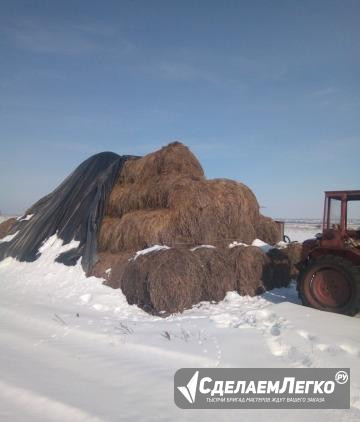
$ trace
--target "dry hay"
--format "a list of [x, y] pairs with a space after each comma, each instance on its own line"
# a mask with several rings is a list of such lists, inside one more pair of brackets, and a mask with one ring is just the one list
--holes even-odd
[[[110, 195], [106, 212], [101, 224], [98, 241], [100, 260], [96, 267], [97, 274], [103, 274], [105, 269], [113, 267], [105, 282], [113, 287], [121, 287], [129, 303], [138, 305], [150, 312], [163, 312], [170, 313], [182, 311], [203, 300], [216, 301], [222, 300], [228, 291], [236, 290], [241, 294], [256, 295], [272, 287], [271, 259], [258, 248], [237, 248], [230, 253], [226, 245], [235, 240], [249, 244], [257, 237], [270, 243], [275, 243], [280, 240], [278, 227], [270, 218], [260, 216], [258, 202], [252, 191], [242, 183], [226, 179], [207, 180], [198, 161], [188, 148], [179, 143], [173, 143], [145, 157], [126, 161]], [[129, 261], [128, 257], [136, 251], [144, 249], [155, 244], [167, 244], [171, 249], [150, 253]], [[192, 245], [212, 244], [220, 247], [215, 249], [203, 248], [190, 251]]]
[[225, 239], [229, 240], [238, 239], [244, 242], [251, 243], [256, 236], [255, 227], [258, 216], [258, 203], [253, 193], [243, 184], [228, 179], [215, 179], [190, 183], [181, 190], [174, 191], [171, 205], [174, 217], [175, 236], [180, 242], [196, 244], [213, 244]]
[[17, 218], [10, 218], [0, 223], [0, 239], [1, 239], [8, 235], [11, 229], [17, 220], [15, 219]]
[[281, 249], [273, 248], [267, 252], [267, 255], [270, 260], [270, 266], [272, 277], [271, 279], [272, 281], [270, 286], [268, 286], [269, 288], [282, 287], [287, 287], [291, 279], [291, 263], [289, 258], [285, 252], [284, 253], [285, 249]]
[[268, 217], [260, 215], [256, 230], [257, 237], [268, 244], [273, 245], [277, 243], [282, 240], [282, 231], [280, 225], [275, 221]]
[[155, 313], [163, 312], [168, 313], [175, 313], [191, 307], [192, 305], [204, 300], [204, 285], [206, 281], [207, 272], [204, 266], [200, 262], [198, 257], [192, 252], [186, 248], [171, 248], [173, 249], [163, 250], [142, 255], [131, 261], [126, 267], [122, 277], [121, 286], [122, 290], [126, 297], [129, 304], [136, 304], [148, 312]]
[[264, 252], [260, 248], [253, 246], [238, 246], [231, 249], [229, 253], [229, 260], [236, 276], [237, 290], [240, 295], [245, 295], [254, 296], [263, 293], [264, 291], [272, 288], [272, 272], [270, 266], [270, 260]]
[[292, 242], [288, 244], [286, 248], [282, 249], [283, 253], [287, 256], [290, 262], [290, 274], [291, 278], [296, 279], [298, 275], [299, 271], [297, 267], [297, 264], [299, 264], [301, 260], [302, 252], [302, 244], [297, 242]]
[[188, 148], [179, 142], [174, 142], [156, 152], [147, 155], [142, 158], [135, 160], [129, 160], [124, 166], [114, 187], [109, 200], [108, 215], [120, 217], [124, 214], [131, 211], [142, 209], [169, 208], [169, 197], [176, 187], [173, 185], [177, 184], [185, 186], [191, 180], [199, 180], [204, 179], [204, 173], [200, 164], [196, 158]]
[[205, 175], [199, 162], [192, 152], [186, 146], [179, 142], [174, 142], [153, 153], [147, 155], [126, 165], [121, 173], [120, 178], [124, 183], [134, 183], [139, 182], [141, 183], [147, 180], [152, 179], [159, 175], [169, 176], [171, 174], [181, 175], [201, 178]]
[[229, 263], [225, 254], [217, 248], [200, 247], [193, 252], [199, 259], [202, 265], [204, 266], [207, 273], [204, 288], [204, 295], [203, 300], [213, 301], [217, 302], [223, 300], [227, 292], [236, 290], [237, 286], [236, 287], [235, 275]]
[[145, 248], [157, 243], [166, 243], [172, 246], [183, 244], [189, 245], [218, 242], [236, 239], [240, 241], [251, 243], [256, 236], [256, 229], [259, 216], [259, 208], [255, 195], [244, 184], [225, 179], [206, 180], [200, 165], [188, 148], [179, 143], [175, 143], [137, 160], [129, 160], [125, 165], [111, 193], [106, 214], [101, 226], [99, 238], [99, 250], [113, 253], [129, 250], [133, 251]]
[[[148, 312], [157, 313], [163, 312], [168, 313], [180, 312], [201, 301], [218, 301], [223, 300], [227, 292], [236, 290], [235, 276], [223, 253], [215, 248], [205, 248], [201, 247], [193, 251], [188, 248], [173, 248], [166, 250], [157, 251], [138, 256], [135, 260], [133, 254], [125, 253], [100, 255], [100, 261], [95, 267], [93, 274], [99, 277], [105, 278], [105, 284], [114, 288], [121, 288], [130, 304], [137, 304]], [[111, 271], [106, 272], [111, 267]]]
[[146, 311], [152, 313], [168, 314], [182, 311], [202, 301], [222, 301], [228, 291], [236, 291], [241, 295], [248, 295], [252, 296], [260, 294], [275, 287], [287, 286], [290, 280], [290, 260], [282, 250], [276, 249], [272, 250], [267, 254], [257, 247], [252, 246], [246, 247], [241, 246], [230, 249], [225, 249], [201, 247], [191, 250], [185, 246], [152, 252], [138, 256], [135, 260], [133, 255], [124, 253], [112, 255], [113, 263], [108, 260], [108, 265], [113, 265], [106, 284], [114, 288], [121, 288], [129, 303], [138, 305]]
[[159, 244], [164, 244], [172, 240], [171, 232], [169, 232], [171, 228], [169, 210], [161, 210], [135, 211], [126, 214], [121, 218], [105, 217], [102, 223], [99, 238], [99, 248], [102, 252], [107, 251], [114, 253], [125, 251], [135, 251], [144, 249], [150, 245]]
[[133, 254], [129, 252], [124, 252], [122, 253], [113, 254], [109, 253], [99, 253], [99, 259], [93, 268], [91, 275], [104, 279], [104, 284], [109, 286], [113, 288], [121, 288], [121, 283], [122, 275], [125, 268]]

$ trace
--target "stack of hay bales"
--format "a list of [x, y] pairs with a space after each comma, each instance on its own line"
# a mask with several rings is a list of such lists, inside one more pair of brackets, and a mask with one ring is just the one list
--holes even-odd
[[[202, 301], [217, 301], [223, 300], [227, 292], [236, 291], [241, 295], [255, 296], [277, 287], [284, 287], [288, 285], [291, 279], [291, 273], [292, 263], [284, 251], [276, 248], [266, 253], [259, 247], [251, 246], [238, 246], [234, 248], [208, 248], [202, 247], [195, 250], [177, 247], [168, 249], [155, 251], [128, 259], [128, 262], [120, 261], [112, 268], [110, 279], [107, 284], [113, 287], [120, 287], [130, 304], [136, 304], [148, 312], [155, 313], [169, 314], [182, 311]], [[120, 281], [120, 285], [115, 284]]]
[[161, 150], [136, 160], [130, 160], [125, 164], [120, 176], [111, 193], [107, 213], [103, 220], [100, 232], [100, 251], [120, 252], [126, 250], [139, 250], [155, 244], [179, 245], [184, 244], [194, 245], [203, 244], [213, 244], [223, 240], [237, 239], [248, 243], [255, 239], [259, 218], [259, 207], [255, 196], [244, 184], [230, 180], [222, 179], [206, 180], [199, 162], [186, 146], [179, 143], [173, 143]]
[[[94, 266], [93, 274], [104, 277], [109, 286], [122, 289], [130, 304], [136, 304], [150, 312], [179, 312], [203, 300], [214, 301], [222, 300], [227, 292], [235, 290], [244, 295], [255, 295], [279, 285], [277, 277], [281, 273], [280, 286], [290, 282], [290, 271], [281, 272], [278, 265], [290, 265], [287, 256], [275, 259], [256, 247], [238, 247], [229, 249], [228, 245], [233, 241], [251, 244], [254, 239], [259, 238], [273, 245], [280, 240], [281, 230], [274, 221], [261, 215], [256, 197], [248, 187], [236, 181], [224, 179], [207, 180], [199, 162], [186, 146], [177, 142], [141, 158], [129, 160], [125, 163], [112, 190], [99, 232], [99, 262]], [[166, 245], [171, 248], [133, 257], [135, 252], [156, 244]], [[214, 248], [196, 247], [200, 245], [214, 245]]]
[[233, 272], [223, 254], [215, 248], [200, 248], [193, 251], [187, 248], [171, 248], [140, 256], [135, 259], [130, 260], [123, 273], [121, 288], [130, 304], [136, 304], [149, 312], [159, 312], [172, 313], [184, 310], [202, 301], [219, 301], [223, 299], [228, 291], [236, 291], [236, 284]]

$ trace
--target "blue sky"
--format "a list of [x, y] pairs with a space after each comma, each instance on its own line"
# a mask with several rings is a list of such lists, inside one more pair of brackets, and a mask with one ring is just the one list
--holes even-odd
[[176, 139], [190, 146], [201, 162], [208, 177], [228, 177], [246, 183], [256, 194], [265, 214], [277, 217], [317, 217], [321, 215], [324, 189], [360, 189], [360, 0], [324, 1], [240, 1], [181, 0], [107, 1], [33, 1], [1, 0], [0, 8], [0, 210], [4, 213], [21, 213], [36, 200], [50, 191], [79, 163], [93, 153], [109, 150], [122, 154], [146, 154]]

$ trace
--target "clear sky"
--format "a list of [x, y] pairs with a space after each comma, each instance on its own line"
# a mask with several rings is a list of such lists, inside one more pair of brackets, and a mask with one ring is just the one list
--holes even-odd
[[202, 0], [34, 1], [0, 0], [0, 210], [4, 213], [21, 213], [36, 200], [49, 192], [81, 162], [93, 153], [108, 150], [123, 154], [146, 154], [176, 139], [190, 146], [201, 162], [208, 177], [226, 177], [245, 182], [256, 194], [265, 214], [277, 217], [320, 217], [322, 210], [323, 190], [360, 188], [360, 0], [316, 1]]

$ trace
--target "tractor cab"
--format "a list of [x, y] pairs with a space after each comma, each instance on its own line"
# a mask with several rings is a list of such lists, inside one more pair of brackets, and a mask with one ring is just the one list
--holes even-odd
[[354, 190], [350, 191], [331, 191], [325, 192], [324, 214], [323, 223], [323, 233], [319, 238], [322, 247], [339, 248], [346, 246], [360, 248], [360, 190]]

